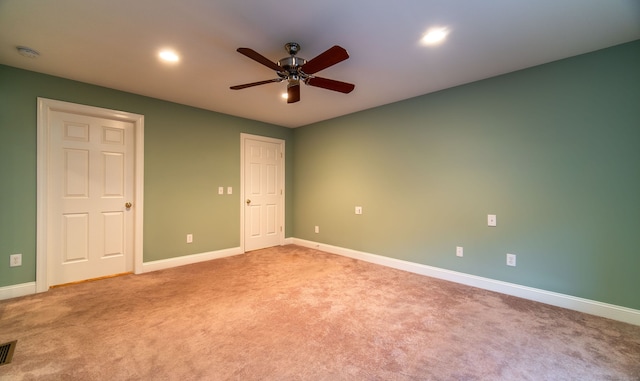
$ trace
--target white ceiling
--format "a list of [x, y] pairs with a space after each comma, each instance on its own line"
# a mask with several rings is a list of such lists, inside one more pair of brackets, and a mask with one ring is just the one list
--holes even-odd
[[[640, 39], [640, 1], [636, 0], [324, 0], [180, 0], [0, 0], [0, 63], [26, 69], [288, 127], [296, 127], [552, 61], [634, 40]], [[335, 44], [349, 51], [350, 59], [317, 73], [323, 77], [354, 83], [356, 87], [352, 93], [345, 94], [303, 85], [300, 103], [288, 104], [279, 95], [286, 90], [286, 82], [269, 84], [237, 91], [230, 90], [229, 86], [276, 78], [274, 71], [236, 52], [237, 47], [249, 47], [274, 61], [287, 56], [283, 46], [289, 41], [298, 42], [302, 48], [299, 56], [309, 60]], [[445, 26], [451, 31], [445, 43], [436, 47], [426, 47], [419, 42], [425, 31], [434, 26]], [[174, 48], [182, 58], [179, 64], [167, 65], [157, 59], [158, 50], [165, 47]], [[17, 45], [27, 46], [40, 52], [40, 58], [32, 59], [17, 54]]]

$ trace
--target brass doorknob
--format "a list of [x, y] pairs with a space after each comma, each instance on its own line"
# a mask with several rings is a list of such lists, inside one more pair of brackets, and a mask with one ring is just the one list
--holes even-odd
[[125, 202], [125, 207], [128, 209], [132, 207], [132, 203], [128, 202], [126, 204]]
[[251, 201], [250, 199], [247, 199], [246, 202], [247, 205], [250, 205]]

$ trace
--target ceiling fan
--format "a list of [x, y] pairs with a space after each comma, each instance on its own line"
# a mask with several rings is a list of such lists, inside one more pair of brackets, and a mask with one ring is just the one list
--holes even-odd
[[344, 93], [350, 93], [355, 88], [354, 84], [339, 81], [315, 76], [314, 74], [349, 58], [347, 51], [341, 47], [336, 45], [308, 61], [295, 55], [301, 50], [299, 43], [292, 42], [285, 44], [285, 49], [290, 56], [281, 59], [276, 63], [268, 59], [250, 48], [237, 48], [238, 52], [276, 71], [278, 78], [229, 87], [233, 90], [238, 90], [260, 85], [277, 82], [287, 81], [287, 103], [294, 103], [300, 101], [300, 83], [301, 81], [310, 86], [318, 87]]

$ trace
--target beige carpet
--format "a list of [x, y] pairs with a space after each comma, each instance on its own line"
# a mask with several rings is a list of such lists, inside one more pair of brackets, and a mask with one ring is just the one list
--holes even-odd
[[143, 275], [130, 275], [54, 289], [49, 292], [0, 302], [0, 343], [18, 339], [12, 364], [0, 366], [0, 380], [640, 380], [640, 327], [366, 263], [296, 246], [286, 246]]

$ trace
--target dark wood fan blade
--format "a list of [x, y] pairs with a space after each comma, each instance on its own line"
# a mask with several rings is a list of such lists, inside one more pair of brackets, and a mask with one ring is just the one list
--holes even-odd
[[300, 101], [300, 84], [298, 83], [294, 85], [289, 85], [287, 91], [288, 96], [287, 99], [287, 103], [294, 103]]
[[317, 77], [313, 77], [306, 80], [307, 85], [313, 86], [344, 93], [349, 93], [354, 90], [355, 86], [354, 84], [339, 81], [325, 78]]
[[243, 89], [251, 87], [270, 83], [277, 82], [281, 82], [283, 78], [277, 78], [275, 79], [267, 80], [256, 82], [239, 85], [234, 86], [230, 87], [230, 89], [237, 90]]
[[280, 72], [284, 69], [274, 62], [263, 56], [257, 52], [252, 49], [248, 48], [238, 48], [237, 51], [242, 54], [274, 70]]
[[302, 71], [307, 74], [313, 74], [338, 63], [349, 58], [347, 51], [343, 48], [336, 45], [327, 50], [309, 61], [301, 67]]

